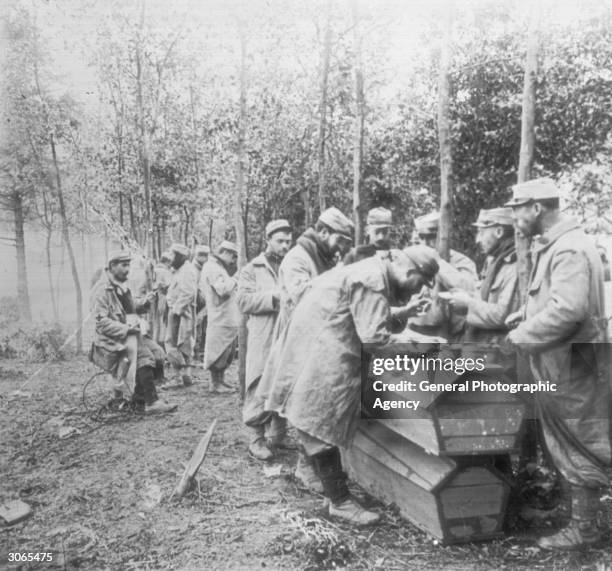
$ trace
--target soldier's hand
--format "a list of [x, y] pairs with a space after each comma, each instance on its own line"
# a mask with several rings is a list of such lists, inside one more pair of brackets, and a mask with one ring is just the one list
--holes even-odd
[[441, 299], [448, 301], [450, 307], [456, 310], [464, 311], [468, 309], [470, 301], [473, 298], [470, 294], [463, 290], [455, 290], [450, 292], [439, 292], [438, 295]]
[[145, 297], [145, 301], [148, 303], [152, 301], [156, 297], [157, 293], [157, 291], [151, 291], [147, 293]]
[[506, 327], [510, 329], [516, 328], [523, 319], [523, 315], [522, 311], [517, 311], [508, 315], [504, 322]]

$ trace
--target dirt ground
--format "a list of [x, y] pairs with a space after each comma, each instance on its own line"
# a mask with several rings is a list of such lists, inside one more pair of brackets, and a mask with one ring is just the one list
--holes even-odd
[[[383, 523], [375, 528], [355, 529], [325, 518], [321, 499], [298, 488], [291, 475], [296, 453], [288, 453], [275, 463], [265, 464], [249, 458], [246, 452], [247, 437], [240, 423], [238, 395], [209, 395], [204, 372], [195, 386], [163, 393], [180, 405], [177, 413], [149, 418], [129, 412], [95, 413], [108, 399], [103, 377], [95, 378], [86, 391], [87, 409], [83, 402], [83, 386], [96, 370], [83, 358], [49, 364], [26, 364], [15, 361], [0, 361], [0, 501], [21, 499], [34, 509], [31, 518], [7, 528], [0, 528], [0, 569], [8, 565], [8, 552], [53, 552], [53, 562], [21, 564], [23, 569], [379, 569], [576, 569], [606, 571], [612, 567], [612, 547], [608, 536], [601, 546], [570, 554], [551, 554], [535, 547], [532, 540], [541, 529], [528, 528], [497, 541], [444, 547], [412, 525], [399, 519], [392, 506], [383, 506], [366, 496], [366, 503], [383, 512]], [[198, 487], [179, 501], [170, 497], [196, 444], [215, 417], [218, 422], [206, 460], [198, 473]], [[604, 499], [609, 521], [612, 503], [609, 490]], [[231, 369], [228, 380], [236, 383], [236, 370]]]

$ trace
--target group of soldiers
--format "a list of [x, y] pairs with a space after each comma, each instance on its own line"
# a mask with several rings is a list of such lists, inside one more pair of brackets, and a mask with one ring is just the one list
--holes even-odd
[[[187, 247], [175, 244], [165, 262], [174, 269], [159, 272], [154, 292], [135, 303], [124, 286], [129, 257], [121, 252], [110, 257], [106, 277], [97, 284], [93, 301], [97, 335], [93, 351], [109, 371], [110, 354], [119, 355], [130, 332], [138, 333], [125, 316], [154, 305], [153, 338], [160, 341], [180, 383], [190, 384], [199, 298], [203, 297], [207, 314], [204, 366], [210, 371], [212, 392], [229, 391], [223, 376], [235, 353], [239, 313], [246, 315], [248, 329], [243, 421], [250, 431], [249, 454], [263, 462], [272, 459], [278, 450], [296, 445], [286, 433], [290, 425], [297, 439], [298, 459], [295, 475], [307, 488], [324, 493], [329, 514], [360, 525], [375, 523], [380, 515], [361, 506], [350, 494], [339, 450], [349, 445], [359, 419], [362, 345], [383, 346], [392, 343], [440, 342], [446, 340], [489, 343], [525, 356], [535, 380], [558, 384], [558, 392], [537, 395], [537, 411], [548, 456], [572, 489], [572, 522], [556, 534], [539, 540], [540, 547], [568, 549], [600, 540], [601, 530], [597, 524], [600, 489], [608, 483], [606, 468], [610, 462], [609, 415], [609, 385], [605, 362], [606, 324], [603, 293], [603, 267], [597, 249], [576, 222], [560, 213], [558, 188], [550, 179], [538, 179], [514, 186], [512, 200], [502, 207], [482, 210], [474, 223], [477, 243], [487, 259], [479, 276], [473, 261], [453, 249], [447, 262], [435, 250], [440, 215], [432, 213], [414, 220], [413, 244], [401, 250], [392, 247], [393, 224], [391, 211], [378, 207], [368, 212], [364, 246], [353, 247], [354, 224], [335, 206], [322, 212], [314, 226], [299, 236], [292, 248], [293, 230], [287, 219], [273, 220], [265, 226], [266, 249], [232, 276], [236, 245], [224, 241], [212, 256], [206, 247], [196, 248], [191, 263]], [[168, 410], [169, 405], [156, 403], [155, 380], [163, 371], [158, 343], [140, 334], [135, 396], [147, 410]], [[525, 305], [520, 306], [515, 229], [532, 240], [532, 267]], [[165, 300], [158, 294], [166, 288]]]

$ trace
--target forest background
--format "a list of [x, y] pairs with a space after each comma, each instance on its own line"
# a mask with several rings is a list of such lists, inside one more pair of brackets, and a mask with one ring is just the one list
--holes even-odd
[[[452, 247], [477, 257], [470, 224], [480, 209], [500, 205], [516, 181], [521, 139], [522, 98], [528, 34], [536, 23], [537, 52], [534, 176], [553, 176], [564, 192], [564, 208], [578, 216], [601, 241], [610, 234], [612, 194], [612, 43], [610, 39], [612, 4], [603, 0], [533, 2], [472, 0], [422, 2], [394, 0], [273, 0], [228, 1], [4, 0], [2, 23], [2, 136], [0, 142], [0, 256], [0, 322], [4, 329], [0, 357], [36, 350], [45, 353], [49, 338], [53, 349], [88, 318], [88, 292], [93, 271], [103, 266], [107, 252], [121, 244], [155, 258], [173, 241], [216, 245], [225, 238], [242, 240], [249, 260], [263, 248], [265, 222], [278, 217], [289, 218], [297, 234], [314, 221], [323, 207], [335, 205], [361, 223], [369, 207], [384, 206], [394, 211], [397, 244], [408, 243], [414, 217], [439, 207], [441, 178], [438, 134], [439, 72], [442, 46], [450, 46], [449, 121], [452, 156]], [[14, 342], [15, 327], [23, 333], [20, 344]]]

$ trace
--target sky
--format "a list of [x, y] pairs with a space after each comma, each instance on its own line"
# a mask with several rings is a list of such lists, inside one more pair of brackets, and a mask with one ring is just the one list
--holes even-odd
[[[201, 61], [230, 76], [236, 72], [238, 47], [238, 22], [247, 27], [250, 45], [262, 52], [272, 36], [277, 36], [287, 49], [285, 57], [272, 63], [275, 67], [290, 69], [300, 65], [317, 68], [319, 53], [312, 48], [318, 25], [323, 26], [326, 0], [145, 0], [146, 17], [153, 30], [162, 34], [182, 30], [181, 48], [204, 53]], [[365, 61], [376, 61], [378, 75], [381, 70], [388, 83], [381, 91], [383, 97], [401, 89], [402, 80], [421, 57], [427, 57], [438, 38], [422, 38], [425, 23], [438, 21], [451, 5], [455, 18], [481, 25], [476, 14], [481, 8], [503, 5], [508, 6], [516, 17], [525, 17], [539, 2], [532, 0], [358, 0], [364, 34], [363, 52]], [[137, 28], [141, 0], [0, 0], [2, 7], [20, 6], [34, 12], [56, 76], [54, 91], [56, 95], [67, 91], [84, 105], [96, 105], [99, 99], [96, 71], [88, 63], [89, 57], [82, 44], [95, 45], [95, 39], [104, 20], [120, 18]], [[612, 10], [612, 0], [541, 0], [542, 27], [574, 25], [592, 12], [592, 6], [606, 6]], [[333, 0], [334, 30], [349, 35], [351, 27], [350, 0]]]

